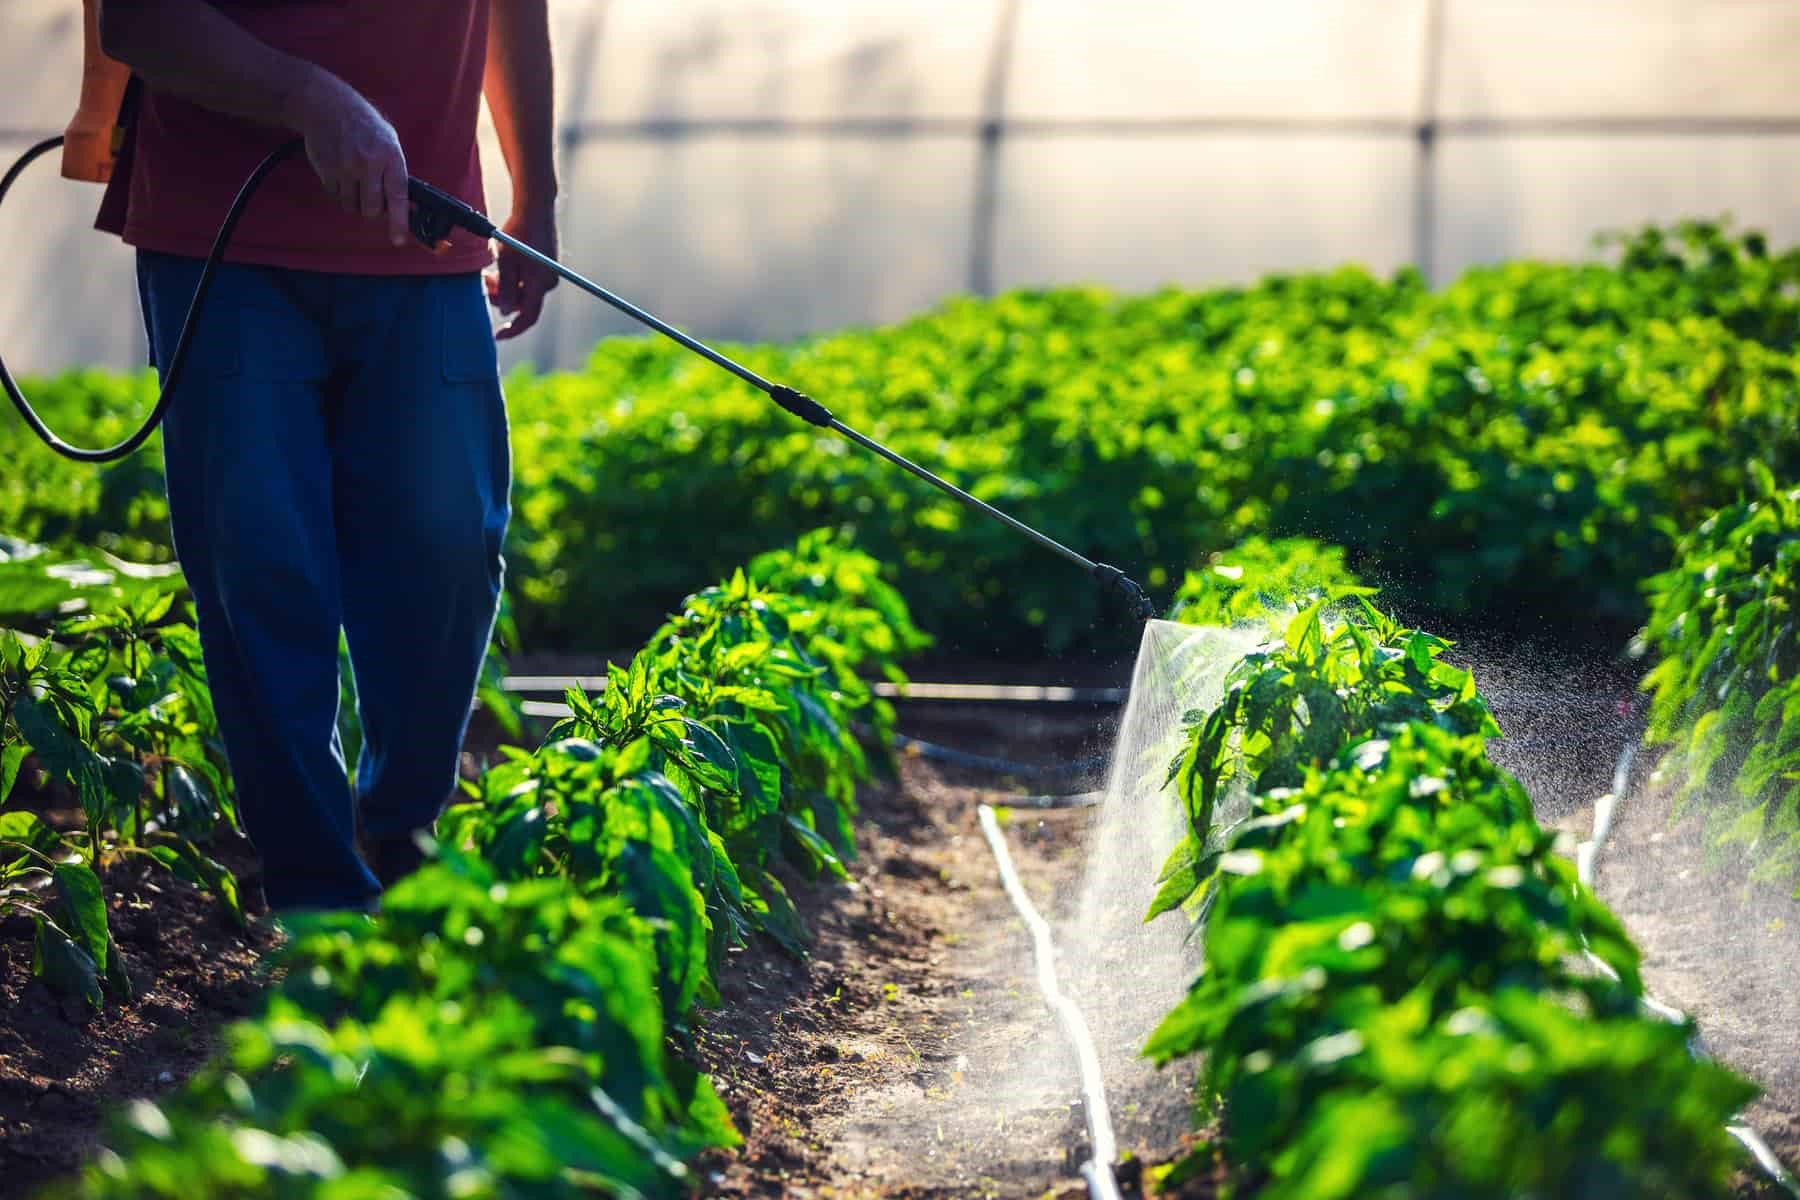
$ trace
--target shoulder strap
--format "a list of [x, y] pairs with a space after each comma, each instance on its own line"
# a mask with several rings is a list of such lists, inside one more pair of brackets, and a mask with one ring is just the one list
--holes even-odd
[[142, 80], [134, 73], [129, 79], [124, 90], [111, 138], [113, 165], [95, 221], [96, 229], [117, 234], [123, 232], [128, 209], [131, 171], [135, 145], [135, 124], [143, 89]]

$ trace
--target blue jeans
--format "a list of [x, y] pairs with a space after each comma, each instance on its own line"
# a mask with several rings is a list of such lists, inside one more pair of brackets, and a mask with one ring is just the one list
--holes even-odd
[[[370, 277], [227, 265], [216, 276], [164, 427], [165, 464], [175, 547], [194, 596], [206, 666], [245, 827], [264, 864], [264, 892], [271, 909], [359, 907], [381, 888], [356, 851], [358, 821], [364, 838], [403, 838], [431, 824], [454, 788], [461, 744], [501, 591], [510, 470], [506, 417], [480, 276]], [[201, 268], [198, 260], [145, 252], [137, 260], [153, 364], [171, 355]], [[364, 741], [352, 793], [336, 728], [340, 630], [351, 653]]]

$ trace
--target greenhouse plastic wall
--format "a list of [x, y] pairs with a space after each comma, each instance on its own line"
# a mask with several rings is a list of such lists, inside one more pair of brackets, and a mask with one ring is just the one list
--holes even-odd
[[[1082, 281], [1128, 289], [1241, 281], [1268, 272], [1359, 263], [1381, 273], [1415, 263], [1440, 283], [1470, 265], [1508, 258], [1589, 256], [1596, 232], [1691, 215], [1730, 215], [1786, 244], [1800, 239], [1800, 97], [1790, 73], [1800, 42], [1800, 4], [1774, 0], [1171, 0], [554, 0], [565, 259], [601, 282], [703, 336], [765, 339], [905, 318], [950, 294]], [[143, 349], [127, 250], [89, 230], [97, 190], [60, 181], [47, 166], [24, 180], [0, 217], [10, 284], [0, 295], [0, 339], [28, 370], [140, 361]], [[0, 156], [59, 129], [74, 105], [79, 63], [79, 5], [72, 0], [9, 0], [0, 7], [0, 71], [10, 83]], [[570, 294], [558, 296], [540, 329], [508, 347], [509, 359], [572, 367], [621, 319]], [[508, 191], [491, 131], [483, 133], [491, 212], [504, 215]]]

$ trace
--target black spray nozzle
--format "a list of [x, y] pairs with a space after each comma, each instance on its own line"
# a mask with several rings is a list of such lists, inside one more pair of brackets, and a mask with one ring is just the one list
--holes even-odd
[[1138, 620], [1147, 622], [1156, 618], [1158, 610], [1155, 604], [1141, 586], [1117, 568], [1103, 563], [1096, 563], [1093, 569], [1093, 575], [1103, 586], [1117, 591], [1123, 595], [1132, 608], [1133, 614]]
[[833, 419], [831, 412], [812, 398], [785, 385], [775, 385], [768, 393], [777, 404], [790, 413], [816, 426], [829, 427]]
[[426, 246], [434, 248], [449, 236], [452, 229], [460, 227], [483, 239], [490, 238], [495, 234], [495, 226], [485, 215], [457, 198], [419, 179], [409, 177], [408, 186], [412, 207], [409, 216], [409, 226], [414, 236]]

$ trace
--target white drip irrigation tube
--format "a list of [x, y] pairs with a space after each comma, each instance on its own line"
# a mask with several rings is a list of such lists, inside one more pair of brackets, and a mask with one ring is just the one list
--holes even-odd
[[[1123, 704], [1128, 698], [1128, 687], [1076, 687], [1053, 685], [1024, 685], [985, 683], [911, 681], [903, 684], [875, 680], [870, 686], [874, 694], [885, 699], [963, 703], [1074, 704], [1102, 706]], [[501, 690], [513, 693], [561, 695], [572, 687], [592, 693], [604, 690], [608, 678], [603, 675], [526, 675], [506, 676], [499, 682]]]
[[1048, 1008], [1053, 1012], [1076, 1053], [1091, 1154], [1079, 1169], [1094, 1200], [1121, 1200], [1113, 1169], [1117, 1159], [1117, 1144], [1110, 1117], [1098, 1055], [1088, 1027], [1077, 1005], [1060, 990], [1056, 972], [1051, 929], [1022, 887], [993, 807], [983, 804], [977, 809], [981, 828], [997, 864], [1003, 888], [1032, 937], [1038, 985]]
[[[1596, 800], [1592, 837], [1577, 847], [1577, 866], [1580, 882], [1595, 891], [1595, 875], [1598, 857], [1611, 834], [1618, 807], [1628, 794], [1630, 769], [1638, 749], [1639, 738], [1634, 737], [1625, 747], [1616, 762], [1611, 791]], [[1796, 1200], [1800, 1200], [1800, 1184], [1761, 1137], [1746, 1122], [1735, 1120], [1725, 1128], [1740, 1143], [1760, 1168], [1780, 1187]], [[1670, 1024], [1686, 1024], [1688, 1015], [1646, 993], [1640, 999], [1640, 1005], [1645, 1012]], [[1693, 1057], [1705, 1059], [1709, 1057], [1697, 1024], [1687, 1046]], [[1594, 953], [1587, 951], [1587, 959], [1598, 969], [1616, 980], [1617, 973]]]

